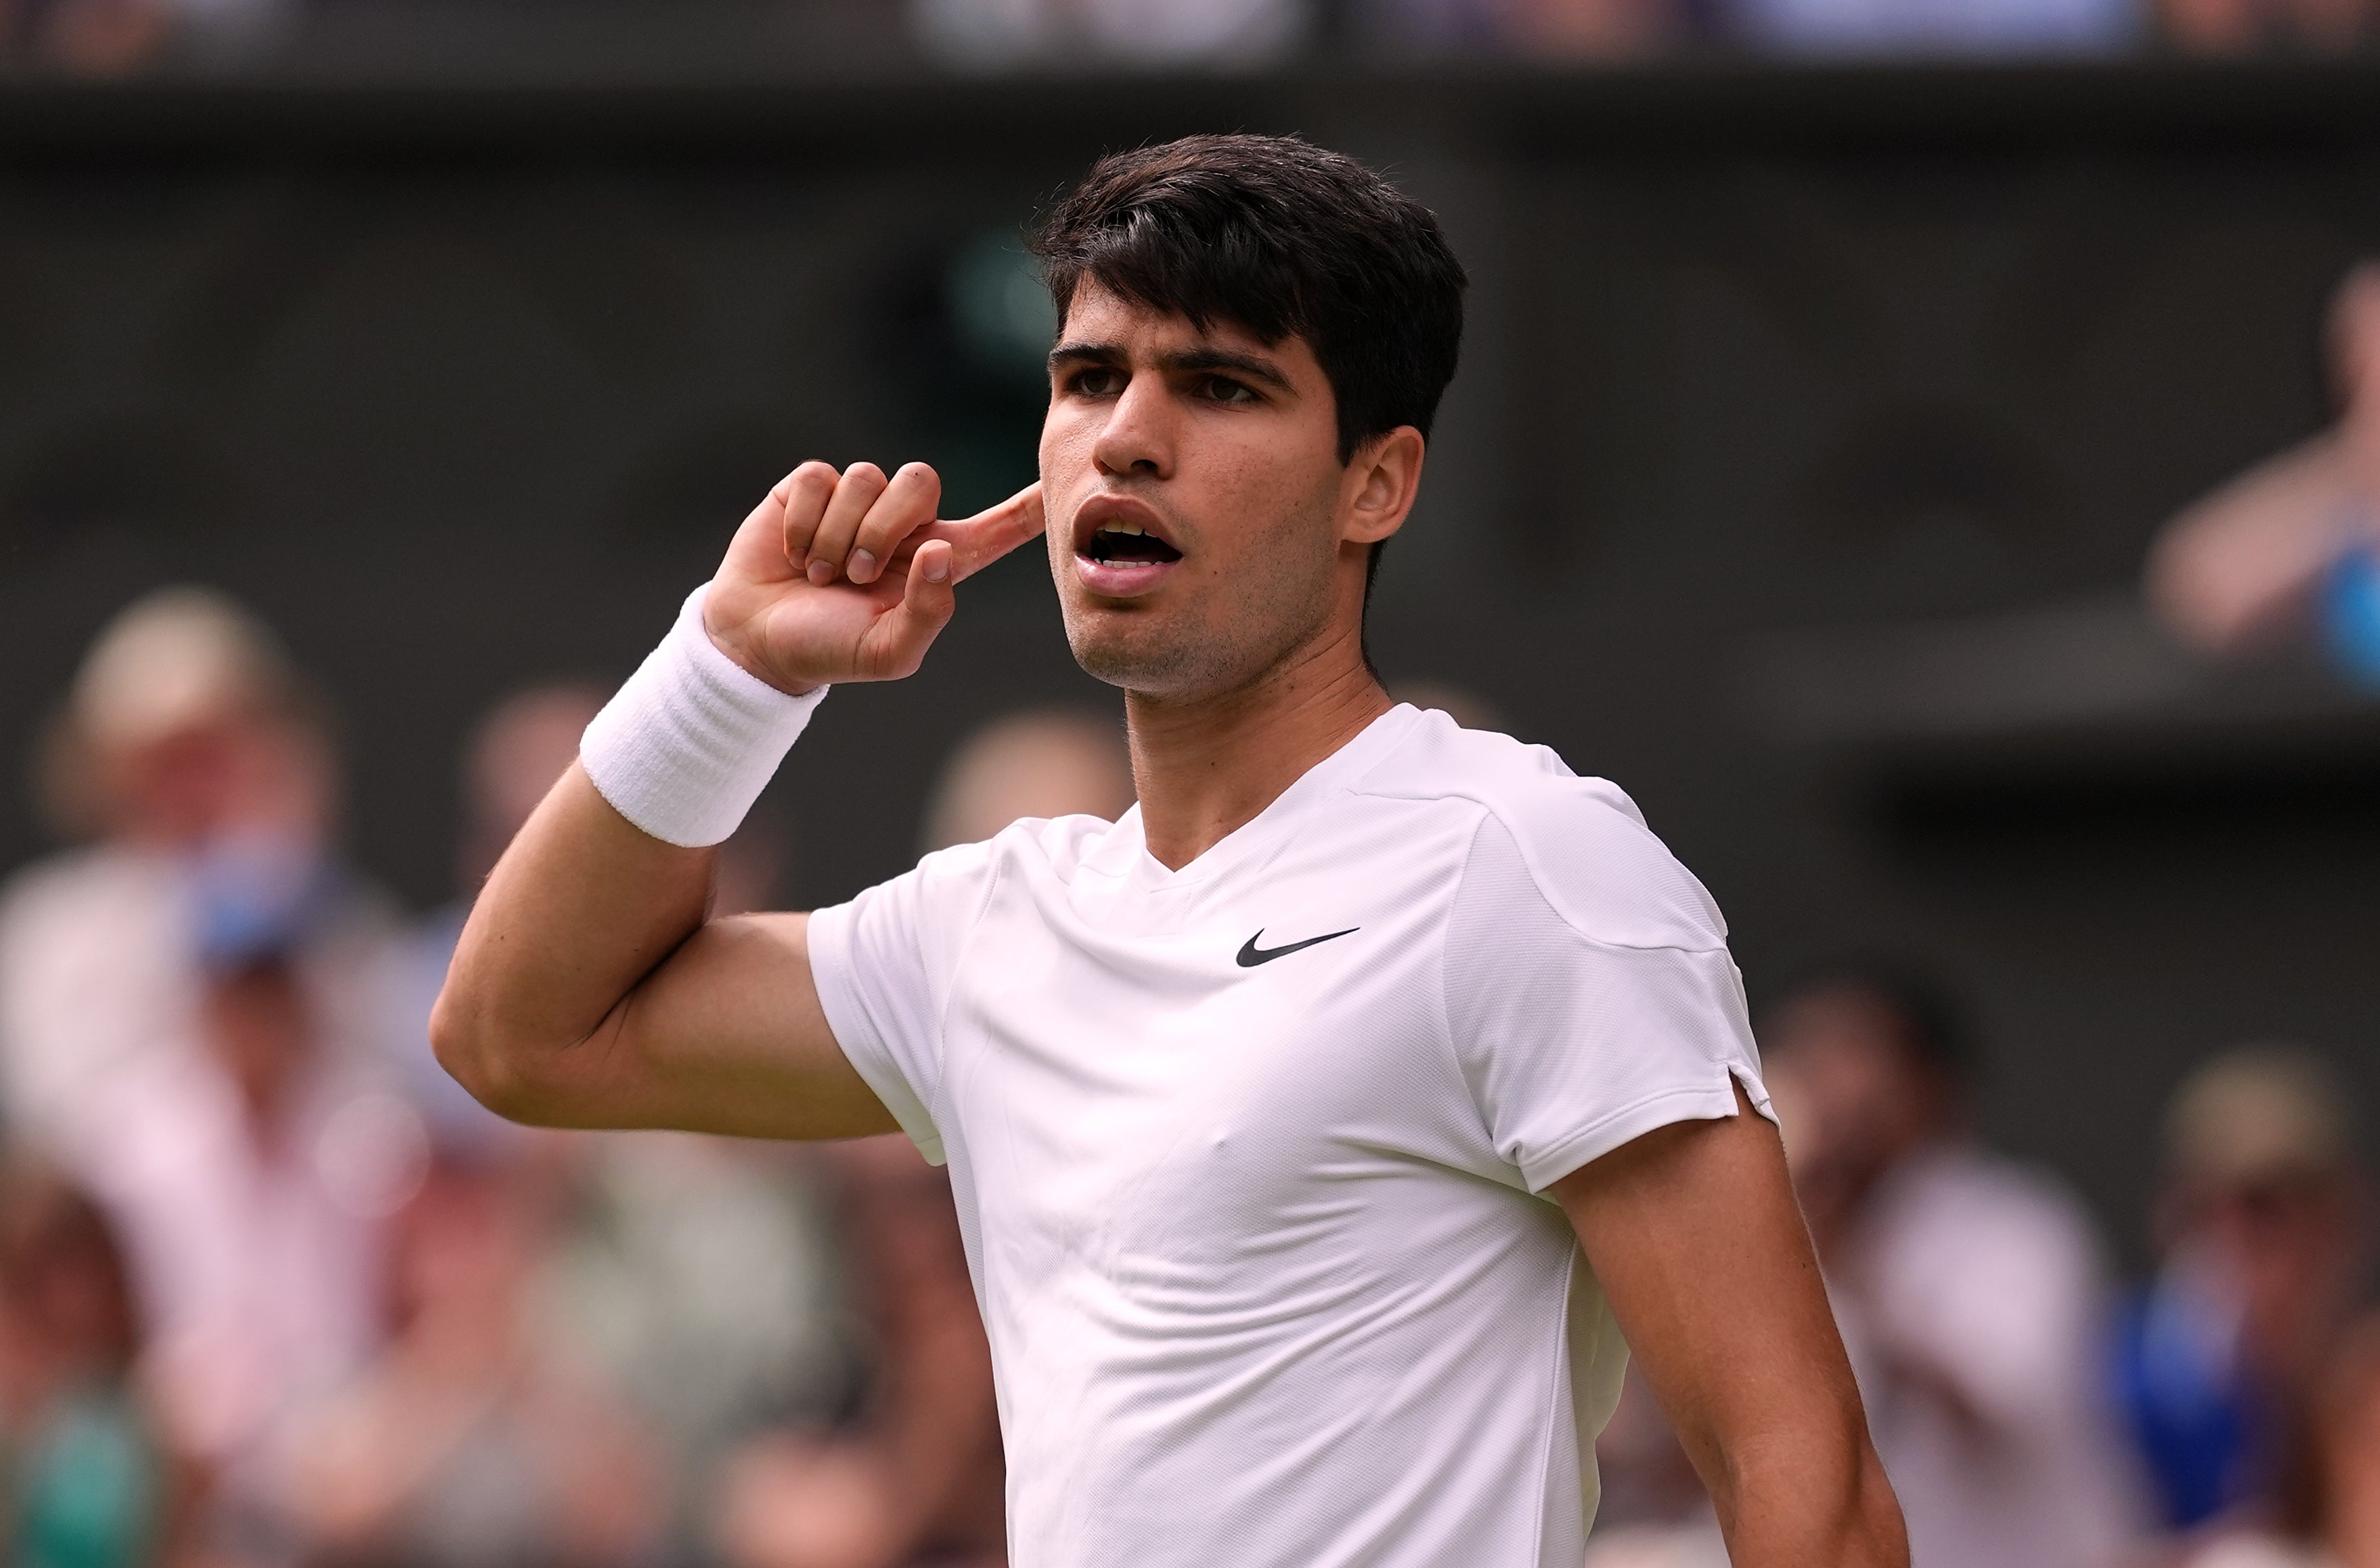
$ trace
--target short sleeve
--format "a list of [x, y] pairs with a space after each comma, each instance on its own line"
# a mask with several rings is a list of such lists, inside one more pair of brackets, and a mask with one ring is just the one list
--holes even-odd
[[941, 1097], [943, 1008], [966, 936], [985, 903], [995, 864], [990, 845], [973, 845], [931, 855], [908, 873], [867, 890], [850, 902], [817, 910], [809, 917], [808, 950], [814, 985], [829, 1025], [844, 1053], [930, 1163], [941, 1164], [946, 1157], [934, 1110]]
[[[1535, 1193], [1612, 1149], [1670, 1123], [1734, 1115], [1738, 1081], [1755, 1108], [1774, 1119], [1759, 1072], [1741, 982], [1707, 893], [1634, 820], [1582, 800], [1577, 829], [1547, 853], [1531, 856], [1508, 823], [1489, 812], [1476, 830], [1448, 926], [1444, 972], [1452, 1043], [1498, 1158], [1517, 1170]], [[1648, 930], [1668, 940], [1644, 944]]]

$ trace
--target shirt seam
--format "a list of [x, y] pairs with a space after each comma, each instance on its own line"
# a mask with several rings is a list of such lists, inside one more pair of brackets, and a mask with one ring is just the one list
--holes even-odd
[[1458, 869], [1452, 892], [1447, 902], [1437, 931], [1438, 955], [1435, 976], [1439, 1040], [1475, 1115], [1483, 1147], [1494, 1152], [1495, 1136], [1483, 1100], [1480, 1084], [1475, 1080], [1467, 1054], [1458, 1039], [1452, 1020], [1447, 973], [1452, 928], [1463, 899], [1480, 830], [1491, 814], [1480, 802], [1473, 802], [1481, 811], [1472, 827]]
[[[1481, 810], [1483, 821], [1491, 817], [1511, 835], [1537, 896], [1566, 930], [1592, 948], [1613, 953], [1661, 953], [1703, 954], [1730, 952], [1725, 939], [1707, 944], [1693, 945], [1678, 942], [1630, 943], [1595, 935], [1581, 928], [1546, 891], [1545, 882], [1525, 838], [1499, 807], [1489, 800], [1467, 791], [1451, 790], [1432, 797], [1351, 787], [1348, 793], [1380, 799], [1461, 799]], [[1465, 851], [1464, 870], [1466, 877], [1480, 824], [1475, 823], [1472, 845]]]
[[1552, 1455], [1565, 1414], [1575, 1433], [1579, 1420], [1575, 1406], [1575, 1378], [1570, 1359], [1574, 1351], [1570, 1333], [1572, 1296], [1578, 1286], [1577, 1270], [1584, 1258], [1583, 1248], [1573, 1242], [1561, 1284], [1560, 1309], [1555, 1316], [1555, 1354], [1547, 1358], [1551, 1367], [1550, 1380], [1545, 1388], [1544, 1416], [1533, 1477], [1533, 1533], [1536, 1543], [1533, 1554], [1534, 1568], [1549, 1568], [1545, 1556], [1548, 1482]]

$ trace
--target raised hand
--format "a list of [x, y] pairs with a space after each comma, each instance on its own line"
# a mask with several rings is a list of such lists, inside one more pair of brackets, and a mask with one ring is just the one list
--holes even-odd
[[940, 478], [924, 463], [909, 463], [889, 479], [872, 464], [859, 463], [840, 473], [827, 463], [811, 461], [783, 480], [740, 526], [705, 601], [705, 627], [719, 647], [751, 674], [793, 695], [827, 684], [902, 678], [913, 673], [954, 609], [953, 584], [1042, 533], [1044, 519], [1038, 482], [978, 516], [954, 522], [936, 521]]

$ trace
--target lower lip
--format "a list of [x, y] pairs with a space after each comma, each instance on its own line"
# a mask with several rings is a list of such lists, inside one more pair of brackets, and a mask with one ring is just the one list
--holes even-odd
[[1121, 599], [1142, 596], [1156, 589], [1179, 562], [1137, 563], [1128, 564], [1099, 561], [1079, 553], [1074, 559], [1078, 579], [1087, 590], [1101, 597]]

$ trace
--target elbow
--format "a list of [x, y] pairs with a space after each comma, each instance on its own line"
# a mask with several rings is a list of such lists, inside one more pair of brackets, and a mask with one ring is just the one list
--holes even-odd
[[1847, 1513], [1844, 1533], [1846, 1549], [1838, 1561], [1880, 1568], [1910, 1568], [1910, 1551], [1904, 1519], [1889, 1480], [1872, 1444], [1862, 1443], [1863, 1453]]
[[1822, 1441], [1808, 1429], [1783, 1443], [1765, 1442], [1730, 1453], [1726, 1463], [1706, 1477], [1735, 1562], [1768, 1566], [1824, 1562], [1831, 1568], [1911, 1568], [1903, 1514], [1863, 1422]]
[[433, 1005], [429, 1025], [430, 1046], [440, 1066], [486, 1109], [504, 1119], [529, 1124], [540, 1123], [539, 1098], [518, 1065], [517, 1053], [505, 1049], [504, 1031], [458, 990], [451, 976]]

